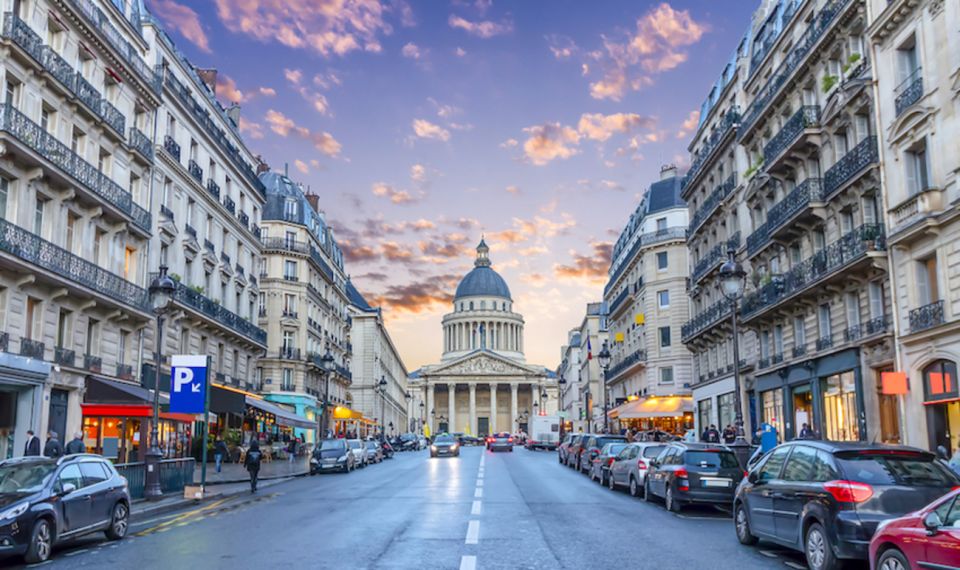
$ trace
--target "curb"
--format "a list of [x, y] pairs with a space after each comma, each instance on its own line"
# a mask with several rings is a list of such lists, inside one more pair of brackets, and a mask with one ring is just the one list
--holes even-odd
[[[276, 475], [268, 477], [259, 477], [258, 481], [269, 481], [281, 479], [288, 479], [302, 477], [309, 475], [309, 471], [300, 472], [292, 474]], [[231, 484], [246, 483], [250, 482], [249, 476], [244, 478], [229, 480], [224, 480], [213, 482], [208, 481], [206, 484], [207, 487]]]

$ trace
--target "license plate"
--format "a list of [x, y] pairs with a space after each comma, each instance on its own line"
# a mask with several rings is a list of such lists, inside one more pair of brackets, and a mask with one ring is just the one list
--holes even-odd
[[702, 482], [703, 487], [721, 487], [726, 488], [731, 487], [732, 481], [728, 479], [703, 479]]

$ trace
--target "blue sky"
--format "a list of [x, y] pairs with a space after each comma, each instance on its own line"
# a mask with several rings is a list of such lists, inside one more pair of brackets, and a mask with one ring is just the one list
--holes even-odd
[[526, 317], [527, 361], [555, 367], [568, 329], [579, 325], [586, 302], [600, 300], [611, 244], [647, 185], [656, 179], [662, 162], [687, 163], [687, 148], [700, 104], [746, 30], [757, 0], [639, 1], [507, 1], [303, 0], [148, 0], [148, 6], [195, 65], [219, 69], [219, 99], [240, 104], [248, 145], [278, 171], [288, 164], [290, 175], [316, 191], [347, 255], [347, 271], [371, 303], [384, 305], [391, 333], [409, 369], [437, 360], [441, 349], [440, 321], [460, 276], [472, 266], [473, 247], [485, 231], [495, 267], [508, 281], [518, 310]]

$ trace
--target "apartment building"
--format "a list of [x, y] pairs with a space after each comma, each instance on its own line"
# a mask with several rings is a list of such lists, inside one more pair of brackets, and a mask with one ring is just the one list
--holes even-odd
[[949, 450], [956, 449], [960, 432], [960, 393], [957, 386], [957, 364], [960, 360], [960, 239], [960, 32], [960, 5], [941, 1], [869, 0], [870, 22], [866, 33], [876, 78], [874, 94], [885, 192], [880, 207], [887, 212], [887, 243], [889, 248], [895, 325], [898, 339], [897, 370], [907, 373], [907, 384], [883, 386], [884, 411], [891, 426], [899, 419], [903, 442], [933, 450], [941, 444]]
[[681, 342], [681, 328], [689, 317], [686, 287], [688, 256], [686, 241], [688, 210], [680, 195], [681, 180], [674, 165], [661, 168], [660, 180], [650, 185], [614, 246], [608, 282], [604, 291], [604, 301], [607, 307], [608, 342], [611, 360], [606, 376], [605, 390], [611, 417], [617, 419], [621, 427], [640, 429], [661, 429], [681, 433], [692, 423], [692, 401], [690, 397], [692, 358], [690, 351]]
[[608, 400], [608, 392], [603, 380], [603, 372], [597, 356], [608, 341], [607, 319], [602, 302], [586, 304], [584, 316], [576, 333], [571, 335], [571, 342], [578, 341], [574, 348], [578, 353], [570, 362], [577, 380], [573, 394], [566, 397], [577, 404], [576, 415], [573, 416], [573, 431], [600, 432], [604, 425], [604, 415]]
[[[321, 425], [321, 432], [335, 428], [334, 420], [361, 420], [355, 413], [355, 396], [351, 393], [352, 377], [350, 369], [352, 357], [348, 308], [349, 304], [342, 253], [319, 205], [319, 195], [307, 194], [285, 174], [268, 171], [259, 175], [268, 193], [262, 216], [261, 238], [265, 257], [259, 266], [260, 288], [258, 303], [259, 322], [267, 331], [267, 352], [260, 360], [263, 393], [268, 400], [294, 405], [299, 414], [322, 421], [324, 398], [329, 404], [326, 426]], [[329, 351], [335, 362], [334, 372], [328, 376], [324, 373], [321, 358]]]
[[353, 381], [352, 393], [357, 410], [367, 418], [374, 418], [377, 431], [383, 430], [389, 436], [416, 430], [418, 426], [411, 424], [409, 410], [412, 395], [407, 385], [408, 372], [396, 347], [385, 325], [381, 308], [372, 308], [349, 279], [345, 285], [349, 300], [350, 332], [353, 354], [350, 365]]
[[87, 385], [131, 381], [138, 369], [144, 329], [153, 321], [145, 286], [149, 266], [148, 249], [152, 225], [148, 180], [155, 161], [149, 139], [161, 95], [157, 76], [145, 60], [149, 51], [140, 26], [137, 5], [89, 0], [35, 0], [5, 2], [0, 47], [0, 80], [3, 86], [0, 107], [0, 460], [21, 453], [28, 428], [41, 435], [50, 428], [64, 437], [81, 429]]
[[558, 410], [563, 419], [564, 431], [573, 431], [574, 421], [579, 422], [582, 414], [582, 406], [579, 371], [580, 371], [580, 328], [568, 331], [566, 344], [560, 348], [561, 359], [556, 371], [558, 382]]

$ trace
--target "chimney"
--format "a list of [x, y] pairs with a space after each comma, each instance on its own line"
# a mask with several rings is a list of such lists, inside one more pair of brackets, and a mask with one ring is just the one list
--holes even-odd
[[257, 154], [255, 158], [256, 162], [256, 171], [257, 175], [261, 174], [270, 170], [269, 164], [263, 159], [262, 155]]
[[677, 166], [673, 164], [666, 164], [661, 167], [660, 176], [660, 181], [672, 178], [677, 176]]
[[239, 128], [239, 125], [241, 108], [238, 104], [234, 103], [226, 110], [226, 114], [229, 119], [233, 122], [234, 126]]
[[217, 72], [215, 68], [204, 69], [196, 68], [196, 71], [198, 75], [212, 93], [216, 94]]
[[305, 196], [312, 209], [318, 214], [320, 213], [319, 204], [319, 195], [315, 194], [309, 191]]

